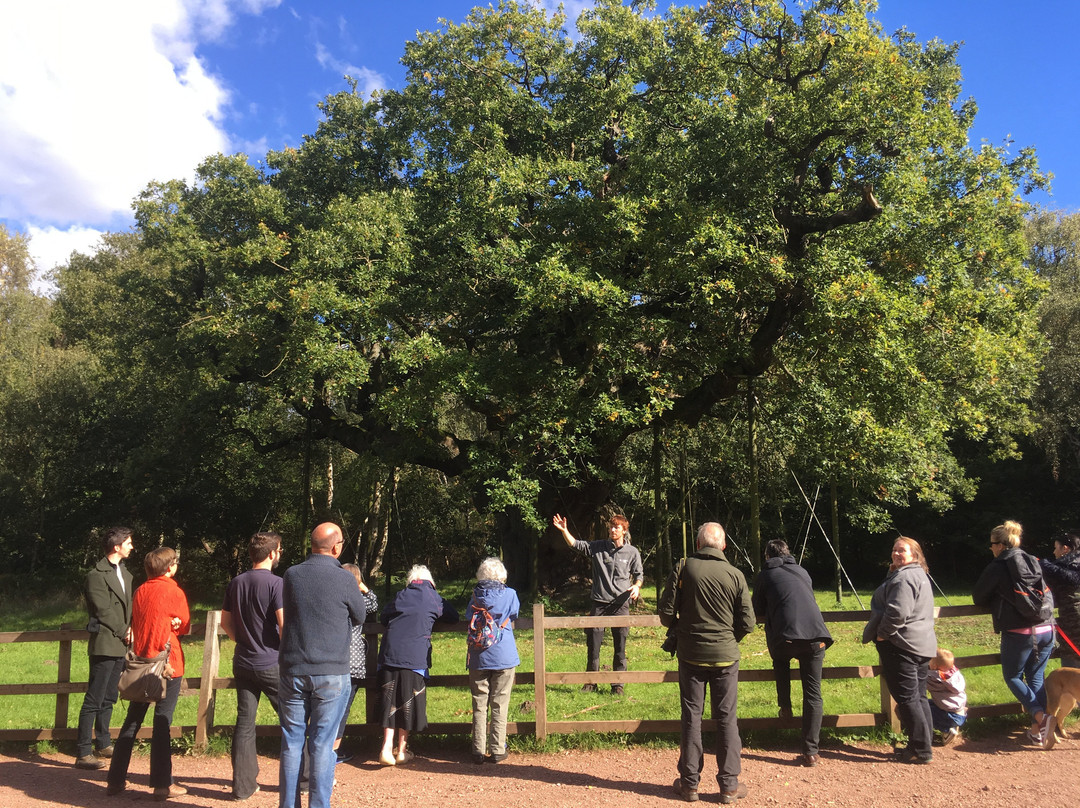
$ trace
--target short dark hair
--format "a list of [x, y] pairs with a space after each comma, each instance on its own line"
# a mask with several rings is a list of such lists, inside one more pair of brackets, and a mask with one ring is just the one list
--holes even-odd
[[250, 538], [249, 545], [249, 555], [253, 564], [257, 564], [263, 561], [282, 545], [282, 538], [278, 533], [271, 531], [257, 532]]
[[121, 545], [134, 534], [131, 528], [120, 526], [115, 526], [108, 529], [105, 533], [102, 539], [102, 548], [105, 555], [110, 555], [116, 547]]
[[1069, 530], [1055, 537], [1055, 541], [1072, 551], [1080, 549], [1080, 532], [1073, 530]]
[[179, 556], [175, 549], [167, 546], [161, 546], [150, 551], [146, 556], [144, 560], [144, 568], [148, 578], [160, 577], [166, 573]]
[[767, 543], [765, 551], [765, 558], [768, 559], [790, 555], [790, 551], [786, 542], [782, 540], [772, 540]]

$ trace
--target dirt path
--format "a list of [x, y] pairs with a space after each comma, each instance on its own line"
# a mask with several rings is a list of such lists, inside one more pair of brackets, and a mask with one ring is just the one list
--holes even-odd
[[[960, 741], [954, 746], [936, 750], [933, 764], [921, 767], [888, 761], [888, 749], [869, 745], [833, 746], [822, 751], [822, 764], [812, 770], [796, 766], [793, 751], [743, 749], [743, 779], [750, 793], [740, 806], [926, 806], [930, 808], [1028, 808], [1075, 804], [1080, 788], [1080, 738], [1080, 734], [1045, 752], [1021, 745], [1014, 736], [992, 741]], [[678, 754], [673, 750], [634, 749], [537, 755], [512, 754], [503, 764], [475, 766], [464, 753], [427, 750], [407, 767], [383, 768], [359, 756], [337, 768], [333, 808], [372, 808], [402, 804], [449, 808], [556, 808], [585, 805], [589, 808], [617, 808], [676, 805], [671, 789]], [[147, 786], [148, 756], [133, 759], [130, 789], [119, 797], [105, 797], [104, 773], [74, 770], [70, 755], [0, 756], [0, 808], [128, 806], [153, 804]], [[169, 804], [213, 808], [236, 805], [230, 794], [231, 767], [228, 757], [178, 757], [173, 760], [176, 780], [190, 789], [189, 795]], [[277, 760], [260, 757], [262, 791], [243, 804], [252, 808], [274, 808], [277, 804]], [[715, 761], [707, 761], [702, 784], [702, 802], [716, 803]]]

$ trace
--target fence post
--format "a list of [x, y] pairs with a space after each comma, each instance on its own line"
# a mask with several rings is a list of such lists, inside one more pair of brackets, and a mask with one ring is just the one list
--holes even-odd
[[218, 635], [220, 626], [221, 612], [217, 610], [207, 611], [204, 637], [202, 666], [200, 683], [199, 700], [195, 731], [195, 751], [204, 751], [207, 745], [208, 735], [214, 723], [216, 696], [214, 681], [219, 671], [220, 653], [220, 645]]
[[889, 691], [885, 678], [879, 670], [878, 675], [879, 682], [882, 713], [886, 724], [891, 728], [894, 733], [899, 733], [901, 729], [900, 719], [896, 709], [896, 703]]
[[546, 695], [546, 663], [544, 617], [544, 608], [542, 603], [536, 603], [533, 608], [534, 660], [534, 693], [535, 715], [535, 733], [537, 740], [542, 742], [546, 740], [547, 734]]
[[[66, 639], [59, 642], [59, 650], [57, 676], [57, 684], [69, 683], [71, 679], [72, 640]], [[67, 728], [70, 697], [68, 693], [57, 693], [54, 716], [54, 728]], [[65, 623], [60, 626], [63, 631], [72, 628], [71, 624]]]

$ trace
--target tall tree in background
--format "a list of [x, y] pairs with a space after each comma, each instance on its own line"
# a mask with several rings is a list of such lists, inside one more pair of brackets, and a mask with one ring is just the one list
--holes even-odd
[[1040, 211], [1028, 224], [1032, 264], [1050, 286], [1040, 306], [1040, 326], [1050, 346], [1040, 377], [1035, 405], [1041, 427], [1037, 438], [1051, 465], [1054, 477], [1062, 488], [1060, 523], [1064, 528], [1080, 520], [1080, 508], [1077, 504], [1080, 491], [1080, 319], [1080, 214]]
[[902, 501], [912, 495], [941, 503], [970, 486], [948, 443], [962, 434], [1006, 455], [1031, 424], [1026, 405], [1041, 345], [1032, 312], [1039, 285], [1024, 259], [1022, 192], [1042, 183], [1032, 153], [967, 145], [974, 104], [960, 101], [955, 47], [886, 35], [870, 17], [875, 4], [856, 0], [809, 3], [796, 18], [779, 2], [715, 3], [653, 15], [644, 7], [603, 0], [581, 18], [577, 40], [532, 5], [503, 2], [406, 45], [407, 87], [366, 100], [349, 91], [326, 99], [325, 120], [299, 149], [268, 154], [265, 168], [252, 167], [242, 156], [210, 158], [193, 185], [175, 181], [152, 185], [137, 206], [144, 291], [167, 357], [185, 369], [176, 383], [205, 389], [217, 416], [256, 446], [288, 445], [308, 434], [375, 457], [392, 467], [417, 464], [463, 480], [480, 506], [500, 516], [504, 548], [521, 571], [537, 530], [554, 509], [569, 514], [581, 535], [616, 490], [620, 450], [632, 436], [660, 427], [696, 426], [754, 382], [759, 397], [783, 422], [802, 464], [858, 480], [867, 500]]
[[[87, 422], [85, 403], [99, 385], [98, 362], [84, 349], [68, 350], [57, 344], [58, 331], [51, 318], [52, 302], [30, 288], [35, 275], [27, 235], [9, 232], [0, 224], [0, 553], [5, 559], [6, 571], [21, 573], [70, 568], [83, 562], [76, 548], [62, 541], [49, 541], [70, 532], [73, 514], [85, 504], [85, 492], [77, 483], [73, 470], [81, 459], [80, 449]], [[14, 584], [34, 584], [37, 579], [13, 577]]]

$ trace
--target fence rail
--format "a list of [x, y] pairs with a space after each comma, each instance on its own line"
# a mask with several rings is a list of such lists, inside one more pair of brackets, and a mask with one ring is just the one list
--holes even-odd
[[[656, 615], [547, 617], [542, 604], [536, 604], [531, 619], [521, 619], [514, 625], [517, 630], [534, 630], [534, 671], [517, 674], [515, 684], [532, 686], [536, 720], [528, 722], [508, 722], [507, 733], [535, 735], [541, 741], [549, 735], [586, 731], [632, 733], [678, 733], [681, 725], [678, 719], [653, 719], [560, 721], [548, 719], [546, 693], [548, 686], [591, 683], [678, 683], [678, 670], [650, 671], [547, 671], [546, 633], [553, 630], [593, 627], [658, 627], [660, 621]], [[74, 740], [78, 730], [68, 726], [69, 695], [85, 692], [87, 682], [71, 682], [72, 643], [88, 639], [87, 631], [65, 627], [59, 630], [0, 632], [0, 644], [20, 642], [59, 643], [57, 679], [55, 683], [0, 683], [0, 696], [56, 695], [53, 727], [34, 729], [0, 729], [0, 741]], [[219, 611], [209, 611], [205, 622], [192, 626], [193, 635], [202, 634], [203, 653], [200, 677], [184, 677], [180, 697], [198, 695], [196, 725], [171, 727], [173, 737], [194, 733], [196, 748], [204, 748], [212, 731], [229, 728], [214, 723], [217, 691], [233, 687], [232, 677], [219, 677], [222, 632]], [[880, 679], [881, 712], [825, 715], [822, 726], [841, 728], [888, 726], [899, 731], [899, 717], [877, 665], [824, 667], [823, 679]], [[382, 735], [376, 712], [377, 687], [374, 677], [366, 680], [366, 722], [348, 725], [349, 735]], [[739, 718], [739, 727], [747, 729], [800, 728], [800, 717], [789, 718]], [[1023, 712], [1018, 703], [969, 706], [970, 717], [995, 716]], [[943, 619], [985, 614], [985, 610], [972, 606], [936, 607], [935, 617]], [[430, 722], [429, 731], [441, 734], [469, 734], [472, 722]], [[957, 658], [963, 668], [1000, 665], [998, 652]], [[433, 675], [428, 682], [432, 687], [468, 687], [468, 675]], [[823, 613], [827, 622], [866, 622], [868, 611], [837, 611]], [[740, 669], [739, 680], [746, 682], [774, 681], [772, 669]], [[376, 643], [368, 643], [368, 671], [375, 671]], [[276, 735], [280, 731], [276, 725], [261, 725], [256, 729], [259, 735]], [[379, 634], [384, 629], [379, 623], [366, 624], [364, 633]], [[465, 631], [459, 626], [435, 626], [438, 631]], [[150, 737], [152, 727], [142, 727], [138, 737]], [[702, 728], [713, 731], [716, 722], [706, 719]]]

